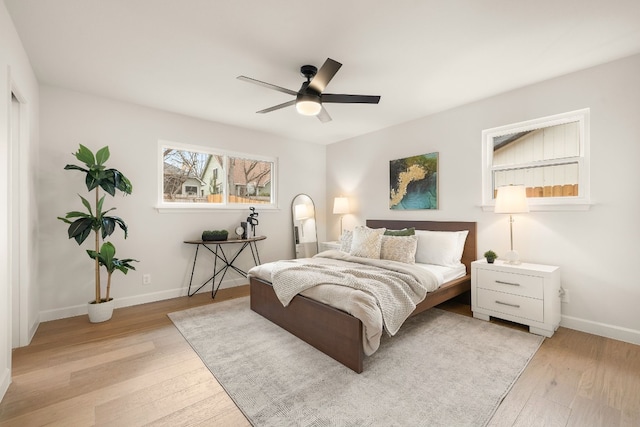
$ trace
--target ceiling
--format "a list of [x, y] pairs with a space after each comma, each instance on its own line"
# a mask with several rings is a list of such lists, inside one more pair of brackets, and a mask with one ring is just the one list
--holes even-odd
[[[361, 135], [533, 83], [640, 52], [640, 0], [549, 0], [527, 1], [501, 0], [410, 0], [386, 1], [356, 0], [326, 0], [319, 2], [283, 0], [208, 1], [204, 0], [4, 0], [40, 83], [131, 102], [190, 116], [275, 134], [289, 139], [327, 144]], [[328, 56], [344, 64], [325, 91], [329, 93], [381, 95], [380, 105], [329, 104], [325, 106], [334, 120], [323, 125], [317, 118], [298, 115], [292, 107], [265, 114], [254, 112], [293, 99], [288, 95], [237, 80], [237, 76], [244, 75], [297, 91], [304, 80], [298, 69], [306, 63], [320, 67]]]

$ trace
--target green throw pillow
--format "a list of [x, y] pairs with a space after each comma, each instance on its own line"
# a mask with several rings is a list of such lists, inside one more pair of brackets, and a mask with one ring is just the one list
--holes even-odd
[[391, 230], [387, 229], [384, 233], [384, 235], [391, 236], [408, 236], [415, 235], [415, 228], [411, 227], [413, 228], [406, 228], [399, 230]]

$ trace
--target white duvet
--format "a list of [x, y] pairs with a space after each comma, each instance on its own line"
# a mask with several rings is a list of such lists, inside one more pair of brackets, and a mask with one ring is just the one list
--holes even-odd
[[423, 300], [428, 292], [436, 290], [442, 283], [442, 275], [434, 273], [419, 266], [384, 260], [378, 260], [351, 256], [343, 252], [333, 250], [323, 252], [312, 258], [272, 262], [252, 268], [247, 274], [272, 283], [276, 294], [285, 307], [297, 293], [347, 312], [363, 322], [363, 347], [366, 355], [371, 355], [378, 349], [383, 330], [393, 335], [415, 308], [416, 304]]

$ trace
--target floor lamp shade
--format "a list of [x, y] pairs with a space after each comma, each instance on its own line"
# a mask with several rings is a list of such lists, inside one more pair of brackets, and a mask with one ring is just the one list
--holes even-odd
[[520, 262], [518, 253], [513, 249], [513, 222], [514, 222], [512, 214], [529, 212], [529, 207], [527, 202], [526, 191], [525, 187], [521, 185], [508, 185], [510, 186], [499, 187], [497, 193], [494, 213], [504, 213], [509, 214], [510, 232], [510, 250], [505, 256], [505, 260], [511, 264], [519, 264]]

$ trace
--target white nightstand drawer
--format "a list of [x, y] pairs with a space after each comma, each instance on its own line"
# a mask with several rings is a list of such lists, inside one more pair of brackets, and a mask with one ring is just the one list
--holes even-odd
[[477, 289], [477, 303], [479, 308], [531, 320], [538, 322], [544, 322], [544, 302], [542, 300], [484, 289]]
[[496, 291], [539, 299], [543, 299], [544, 295], [544, 280], [542, 277], [511, 273], [501, 271], [478, 269], [478, 287]]

